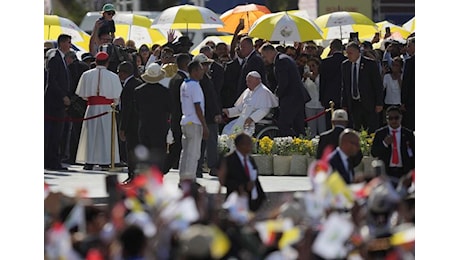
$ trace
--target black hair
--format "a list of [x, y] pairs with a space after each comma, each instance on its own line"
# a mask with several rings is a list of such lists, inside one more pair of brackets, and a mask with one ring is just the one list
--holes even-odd
[[67, 34], [60, 34], [58, 37], [57, 41], [58, 45], [61, 43], [62, 43], [68, 40], [71, 40], [71, 36]]
[[125, 259], [132, 257], [139, 257], [144, 255], [143, 251], [145, 248], [147, 243], [147, 239], [143, 231], [139, 226], [135, 225], [129, 225], [124, 229], [120, 235], [119, 239], [122, 246], [122, 253]]
[[242, 134], [237, 135], [234, 141], [235, 146], [237, 147], [242, 143], [247, 140], [252, 141], [251, 137], [248, 135], [244, 133], [240, 133]]
[[179, 68], [182, 68], [187, 66], [187, 65], [191, 60], [191, 58], [189, 54], [185, 53], [179, 53], [176, 58], [176, 62]]
[[390, 112], [395, 111], [399, 113], [401, 115], [402, 113], [399, 107], [397, 106], [391, 106], [387, 108], [386, 112], [387, 116]]
[[273, 45], [269, 43], [266, 43], [262, 45], [260, 49], [262, 50], [260, 51], [276, 51], [276, 50], [273, 46]]
[[343, 50], [343, 46], [342, 41], [338, 39], [335, 39], [331, 41], [330, 45], [330, 49], [332, 50], [341, 51]]
[[118, 70], [119, 72], [123, 72], [129, 75], [132, 75], [134, 72], [134, 68], [132, 63], [130, 62], [124, 61], [118, 65]]
[[192, 61], [188, 63], [188, 71], [190, 74], [195, 70], [199, 69], [201, 67], [201, 63], [198, 61]]

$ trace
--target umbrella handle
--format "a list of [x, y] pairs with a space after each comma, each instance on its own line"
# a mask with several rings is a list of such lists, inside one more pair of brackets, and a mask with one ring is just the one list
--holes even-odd
[[248, 33], [250, 29], [250, 21], [249, 16], [249, 12], [247, 12], [248, 28]]

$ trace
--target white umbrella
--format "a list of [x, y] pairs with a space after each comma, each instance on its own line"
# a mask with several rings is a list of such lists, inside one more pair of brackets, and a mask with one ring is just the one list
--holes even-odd
[[270, 41], [279, 41], [286, 42], [290, 41], [297, 42], [303, 42], [316, 39], [322, 39], [322, 31], [312, 20], [283, 11], [284, 12], [279, 12], [265, 15], [259, 18], [252, 26], [248, 34], [249, 36], [264, 39]]
[[315, 19], [315, 23], [323, 30], [324, 34], [324, 39], [336, 39], [334, 38], [343, 39], [349, 37], [350, 32], [359, 32], [359, 36], [368, 35], [372, 35], [379, 30], [377, 26], [371, 19], [364, 15], [360, 13], [356, 12], [338, 11], [339, 12], [334, 12], [323, 15]]
[[188, 5], [180, 5], [165, 9], [154, 21], [152, 25], [153, 28], [172, 29], [198, 29], [219, 28], [223, 27], [223, 23], [217, 14], [211, 10], [207, 8], [198, 6]]

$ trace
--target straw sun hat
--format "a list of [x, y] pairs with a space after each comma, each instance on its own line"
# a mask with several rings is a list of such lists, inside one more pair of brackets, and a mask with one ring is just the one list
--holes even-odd
[[160, 65], [156, 63], [153, 63], [149, 65], [144, 74], [141, 75], [141, 77], [145, 82], [150, 83], [157, 83], [162, 80], [165, 76], [166, 73], [165, 72], [161, 67]]

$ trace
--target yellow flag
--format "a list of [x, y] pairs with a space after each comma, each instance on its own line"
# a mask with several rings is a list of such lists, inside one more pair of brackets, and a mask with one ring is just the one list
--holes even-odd
[[226, 234], [221, 231], [217, 226], [213, 225], [211, 227], [213, 231], [214, 235], [214, 238], [211, 244], [211, 256], [216, 259], [220, 259], [221, 258], [227, 253], [230, 248], [230, 241]]
[[354, 200], [354, 197], [352, 192], [348, 187], [344, 180], [343, 179], [337, 171], [334, 171], [328, 178], [326, 181], [326, 185], [329, 190], [335, 197], [340, 196], [338, 197], [343, 196], [350, 205], [352, 205]]

